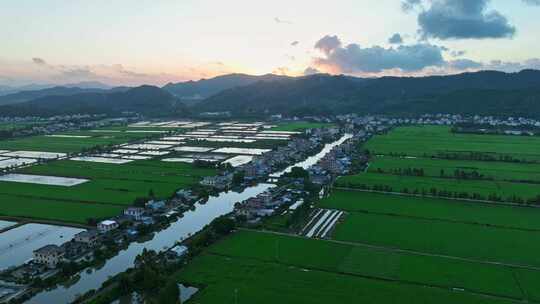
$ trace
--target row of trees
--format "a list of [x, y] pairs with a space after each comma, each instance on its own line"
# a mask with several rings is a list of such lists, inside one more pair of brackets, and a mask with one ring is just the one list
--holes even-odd
[[343, 182], [338, 182], [335, 186], [342, 187], [353, 188], [365, 190], [384, 192], [396, 192], [406, 194], [426, 196], [433, 196], [446, 198], [479, 200], [497, 202], [509, 202], [519, 204], [536, 204], [540, 205], [540, 194], [533, 198], [526, 199], [516, 195], [506, 197], [493, 193], [486, 196], [475, 192], [471, 193], [466, 191], [452, 191], [444, 189], [439, 189], [435, 187], [432, 187], [428, 189], [424, 188], [418, 188], [410, 189], [406, 187], [399, 189], [393, 189], [391, 186], [383, 184], [375, 184], [373, 185]]

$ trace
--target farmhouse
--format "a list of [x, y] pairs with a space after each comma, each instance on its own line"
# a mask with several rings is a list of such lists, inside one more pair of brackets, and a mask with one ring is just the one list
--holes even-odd
[[60, 247], [56, 245], [47, 245], [38, 249], [33, 252], [35, 262], [45, 265], [50, 268], [55, 268], [59, 262], [63, 261], [64, 254], [64, 250]]
[[74, 238], [75, 242], [82, 243], [88, 246], [89, 247], [93, 247], [97, 244], [98, 240], [98, 234], [96, 230], [86, 230], [88, 231], [83, 231], [77, 234], [76, 234]]
[[119, 226], [117, 222], [113, 220], [105, 220], [99, 223], [98, 224], [98, 231], [102, 233], [105, 233], [115, 229]]
[[130, 207], [124, 210], [124, 215], [130, 217], [135, 220], [138, 221], [141, 219], [144, 213], [144, 209], [139, 207]]

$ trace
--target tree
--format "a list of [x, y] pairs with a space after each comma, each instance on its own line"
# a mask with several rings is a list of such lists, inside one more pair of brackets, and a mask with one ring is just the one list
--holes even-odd
[[240, 185], [244, 180], [245, 176], [245, 172], [243, 171], [237, 171], [239, 172], [235, 172], [232, 179], [232, 184], [235, 185]]
[[309, 177], [309, 172], [306, 170], [300, 167], [293, 167], [290, 172], [285, 174], [286, 177], [293, 178], [301, 178], [308, 179]]
[[234, 229], [236, 224], [234, 220], [226, 217], [220, 217], [213, 221], [211, 225], [214, 230], [217, 234], [225, 235], [229, 233]]
[[178, 284], [173, 280], [168, 280], [164, 287], [160, 289], [158, 295], [157, 299], [159, 304], [180, 304], [180, 291], [178, 287]]

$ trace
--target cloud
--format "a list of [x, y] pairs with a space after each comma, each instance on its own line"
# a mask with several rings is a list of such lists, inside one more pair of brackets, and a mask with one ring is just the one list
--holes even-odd
[[388, 43], [393, 44], [401, 44], [403, 43], [403, 39], [401, 35], [399, 33], [395, 33], [388, 39]]
[[346, 45], [336, 36], [326, 36], [320, 39], [313, 47], [320, 52], [320, 56], [312, 58], [311, 66], [303, 72], [307, 75], [315, 71], [319, 73], [324, 72], [335, 74], [348, 74], [372, 77], [389, 75], [400, 76], [416, 76], [452, 74], [466, 71], [495, 70], [507, 72], [515, 72], [525, 69], [540, 69], [540, 58], [533, 58], [520, 62], [514, 62], [495, 60], [487, 62], [481, 62], [465, 58], [445, 60], [442, 53], [447, 52], [453, 57], [460, 57], [466, 55], [465, 51], [454, 51], [442, 46], [425, 43], [419, 43], [408, 45], [402, 45], [385, 48], [380, 46], [363, 47], [355, 43]]
[[349, 44], [344, 47], [337, 36], [325, 36], [315, 44], [315, 48], [321, 51], [326, 56], [322, 57], [314, 58], [314, 63], [318, 66], [323, 66], [333, 71], [337, 71], [347, 73], [379, 73], [387, 70], [398, 69], [402, 71], [409, 72], [419, 71], [430, 66], [441, 66], [445, 64], [442, 54], [441, 47], [425, 43], [386, 48], [379, 46], [375, 46], [364, 48], [357, 44]]
[[291, 21], [281, 19], [277, 17], [275, 17], [274, 20], [276, 23], [283, 24], [293, 24], [293, 22]]
[[307, 76], [310, 75], [318, 74], [321, 72], [317, 69], [312, 67], [308, 67], [304, 70], [303, 74]]
[[401, 6], [403, 11], [408, 12], [414, 10], [414, 8], [421, 5], [421, 0], [403, 0]]
[[291, 46], [297, 46], [299, 43], [299, 41], [293, 41], [291, 44]]
[[457, 70], [463, 70], [480, 69], [484, 66], [482, 63], [478, 62], [468, 59], [456, 59], [458, 60], [453, 60], [448, 62], [448, 66], [452, 69]]
[[315, 45], [315, 49], [321, 50], [324, 53], [328, 55], [329, 54], [334, 50], [341, 47], [341, 42], [337, 35], [332, 36], [328, 35], [326, 35], [318, 41]]
[[465, 55], [466, 53], [466, 51], [462, 50], [458, 50], [460, 51], [451, 51], [450, 54], [452, 57], [460, 57]]
[[287, 67], [278, 67], [272, 71], [272, 74], [286, 76], [292, 75], [294, 73]]
[[474, 39], [497, 38], [509, 38], [515, 36], [516, 28], [510, 24], [506, 17], [494, 10], [488, 10], [488, 6], [489, 0], [428, 0], [429, 8], [422, 7], [421, 11], [418, 16], [419, 31], [423, 39], [436, 38], [443, 40], [450, 39]]
[[35, 58], [32, 58], [32, 62], [38, 65], [45, 65], [47, 64], [45, 60], [41, 58], [37, 57], [33, 57]]
[[540, 5], [540, 0], [523, 0], [523, 2], [527, 3], [525, 4], [534, 5]]

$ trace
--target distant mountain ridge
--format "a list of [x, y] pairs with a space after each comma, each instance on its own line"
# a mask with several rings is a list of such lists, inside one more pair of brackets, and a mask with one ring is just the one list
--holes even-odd
[[[288, 79], [277, 82], [258, 82], [246, 86], [229, 89], [210, 97], [194, 106], [196, 112], [215, 111], [229, 111], [235, 115], [248, 116], [265, 113], [307, 114], [374, 113], [390, 114], [398, 108], [401, 113], [414, 114], [420, 111], [454, 113], [479, 111], [478, 114], [489, 113], [510, 114], [517, 112], [540, 116], [540, 103], [535, 92], [540, 88], [540, 70], [524, 70], [518, 73], [508, 73], [492, 71], [485, 71], [444, 76], [410, 77], [389, 77], [360, 79], [352, 77], [320, 74]], [[505, 91], [498, 99], [498, 107], [489, 100], [482, 100], [489, 91]], [[486, 112], [482, 105], [490, 105], [490, 110]], [[526, 102], [520, 102], [524, 98], [531, 99]], [[467, 104], [459, 103], [466, 98]], [[451, 95], [455, 92], [462, 92], [459, 95]], [[512, 108], [512, 103], [516, 103], [517, 108]], [[532, 108], [527, 109], [523, 108], [525, 104]], [[456, 100], [449, 99], [453, 96]]]
[[2, 96], [0, 96], [0, 105], [14, 104], [29, 101], [31, 100], [48, 96], [63, 96], [79, 94], [86, 93], [100, 93], [111, 92], [124, 91], [128, 89], [127, 87], [105, 88], [86, 88], [66, 86], [57, 86], [54, 87], [36, 90], [22, 91]]
[[[507, 116], [526, 116], [540, 118], [540, 70], [524, 70], [517, 73], [508, 73], [493, 71], [485, 71], [444, 76], [360, 78], [350, 76], [321, 74], [298, 77], [278, 76], [274, 75], [252, 76], [241, 74], [226, 75], [207, 80], [166, 85], [163, 89], [151, 86], [143, 86], [136, 88], [118, 88], [110, 90], [69, 88], [63, 87], [20, 93], [33, 100], [24, 101], [0, 107], [2, 115], [13, 116], [36, 115], [40, 116], [82, 113], [105, 113], [116, 114], [123, 111], [132, 111], [151, 116], [193, 113], [228, 111], [235, 116], [261, 117], [269, 114], [308, 115], [324, 115], [349, 113], [411, 115], [427, 113], [450, 113]], [[202, 92], [209, 97], [194, 102], [184, 97], [194, 92]], [[174, 87], [183, 98], [170, 92]]]
[[135, 112], [150, 116], [173, 115], [185, 115], [187, 112], [186, 107], [175, 97], [171, 94], [157, 87], [145, 85], [139, 87], [118, 91], [88, 92], [71, 95], [51, 95], [42, 97], [29, 101], [15, 104], [0, 106], [0, 114], [8, 116], [46, 116], [80, 114], [105, 114], [116, 115], [128, 111]]
[[249, 85], [261, 81], [271, 81], [287, 79], [291, 77], [269, 74], [258, 76], [243, 74], [228, 74], [208, 79], [203, 79], [196, 81], [191, 81], [176, 83], [169, 83], [164, 86], [163, 89], [171, 93], [179, 98], [186, 103], [195, 103], [227, 89]]
[[31, 84], [20, 86], [0, 85], [0, 96], [8, 95], [9, 94], [13, 94], [24, 91], [33, 91], [47, 89], [57, 87], [77, 88], [86, 89], [101, 89], [105, 90], [114, 88], [115, 87], [98, 81], [85, 81], [81, 82], [62, 84]]

